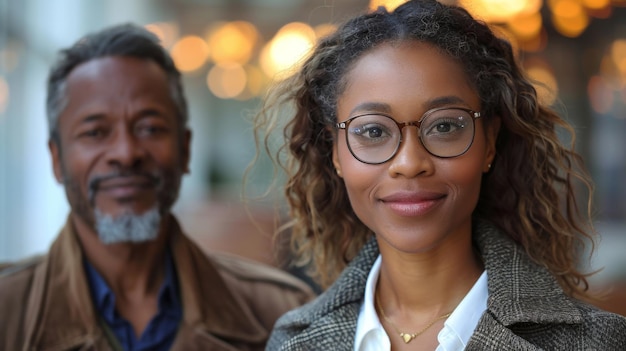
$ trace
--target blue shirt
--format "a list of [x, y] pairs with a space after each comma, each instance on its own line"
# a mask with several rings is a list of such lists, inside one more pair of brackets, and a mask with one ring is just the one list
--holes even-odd
[[118, 314], [115, 308], [115, 296], [104, 279], [85, 258], [84, 262], [85, 270], [96, 310], [111, 330], [124, 350], [129, 351], [138, 351], [149, 350], [154, 351], [169, 350], [175, 338], [182, 316], [182, 305], [180, 301], [177, 278], [171, 254], [167, 251], [165, 257], [165, 274], [164, 281], [159, 291], [158, 300], [158, 312], [149, 323], [139, 338], [136, 337], [133, 327], [128, 321]]

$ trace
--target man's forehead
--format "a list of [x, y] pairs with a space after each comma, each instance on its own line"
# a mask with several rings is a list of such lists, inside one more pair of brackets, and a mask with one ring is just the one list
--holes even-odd
[[150, 76], [153, 79], [167, 79], [165, 71], [154, 61], [147, 59], [129, 56], [105, 56], [103, 57], [95, 58], [77, 65], [69, 74], [67, 79], [68, 83], [78, 80], [99, 80], [114, 75], [121, 75], [130, 79], [145, 79]]

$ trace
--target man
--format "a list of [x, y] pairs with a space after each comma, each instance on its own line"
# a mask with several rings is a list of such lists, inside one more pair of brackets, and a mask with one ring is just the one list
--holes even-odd
[[262, 350], [276, 318], [313, 297], [305, 284], [277, 270], [230, 257], [207, 256], [185, 236], [170, 210], [176, 199], [183, 174], [188, 172], [191, 133], [187, 128], [187, 109], [179, 74], [171, 59], [155, 37], [141, 27], [121, 25], [88, 35], [66, 50], [51, 71], [48, 84], [47, 110], [50, 133], [49, 145], [55, 178], [64, 185], [71, 210], [67, 223], [45, 256], [0, 271], [0, 350]]

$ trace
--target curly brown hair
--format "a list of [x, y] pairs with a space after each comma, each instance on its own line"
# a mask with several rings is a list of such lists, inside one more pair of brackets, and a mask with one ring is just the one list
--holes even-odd
[[[554, 111], [540, 102], [535, 89], [517, 62], [510, 44], [496, 35], [487, 25], [475, 19], [463, 8], [441, 4], [434, 0], [413, 0], [390, 12], [383, 8], [350, 19], [329, 36], [321, 40], [297, 72], [279, 83], [271, 90], [260, 113], [254, 118], [258, 145], [263, 144], [277, 166], [287, 173], [285, 192], [288, 203], [290, 219], [280, 230], [290, 233], [290, 240], [296, 264], [310, 267], [313, 275], [322, 287], [329, 286], [373, 234], [357, 217], [351, 207], [343, 181], [335, 172], [332, 161], [332, 152], [336, 134], [335, 129], [337, 100], [345, 88], [345, 76], [355, 62], [373, 48], [384, 43], [414, 40], [431, 44], [461, 64], [480, 97], [483, 115], [488, 124], [495, 115], [501, 118], [501, 126], [496, 145], [497, 154], [490, 172], [483, 176], [480, 197], [473, 216], [492, 222], [526, 250], [532, 259], [550, 270], [569, 295], [584, 294], [588, 288], [585, 274], [578, 267], [582, 250], [589, 241], [593, 247], [594, 232], [591, 223], [591, 202], [592, 184], [579, 156], [574, 149], [574, 129]], [[278, 150], [272, 149], [273, 133], [282, 129], [284, 142]], [[585, 211], [580, 212], [577, 202], [578, 184], [587, 198]], [[571, 135], [571, 145], [564, 145], [558, 137], [562, 131]]]

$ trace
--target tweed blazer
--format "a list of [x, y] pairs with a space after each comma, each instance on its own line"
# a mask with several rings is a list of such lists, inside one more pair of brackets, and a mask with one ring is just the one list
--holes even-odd
[[[467, 345], [466, 350], [615, 350], [626, 351], [626, 318], [599, 309], [567, 296], [549, 271], [533, 262], [522, 248], [505, 236], [494, 226], [486, 222], [475, 222], [473, 230], [474, 242], [483, 259], [488, 277], [488, 296], [487, 307]], [[353, 350], [357, 320], [369, 272], [379, 253], [376, 241], [372, 238], [329, 289], [313, 301], [284, 315], [277, 321], [266, 349], [271, 351], [282, 350]]]

